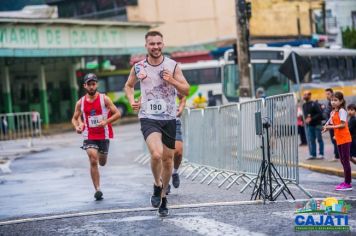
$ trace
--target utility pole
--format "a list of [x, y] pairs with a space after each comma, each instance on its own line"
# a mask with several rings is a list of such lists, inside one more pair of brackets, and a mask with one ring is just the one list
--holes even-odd
[[250, 80], [249, 59], [249, 47], [248, 38], [249, 34], [248, 29], [248, 18], [246, 12], [246, 0], [235, 0], [236, 17], [237, 39], [237, 49], [238, 63], [237, 72], [240, 76], [239, 97], [251, 97], [251, 84]]

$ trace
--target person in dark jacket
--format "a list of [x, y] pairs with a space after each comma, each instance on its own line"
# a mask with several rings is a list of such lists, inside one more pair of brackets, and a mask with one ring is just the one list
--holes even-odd
[[356, 164], [356, 104], [349, 104], [347, 107], [348, 114], [349, 118], [348, 123], [349, 130], [352, 138], [352, 141], [350, 151], [350, 161], [354, 164]]
[[[331, 97], [332, 97], [334, 93], [332, 88], [328, 88], [326, 89], [325, 90], [325, 95], [327, 99], [328, 102], [323, 112], [324, 117], [326, 121], [327, 122], [330, 118], [330, 114], [333, 109], [331, 105]], [[339, 159], [339, 155], [336, 142], [334, 138], [334, 131], [335, 130], [331, 129], [329, 131], [331, 141], [333, 145], [334, 151], [334, 159], [331, 161], [338, 161]]]
[[322, 112], [320, 106], [317, 102], [312, 101], [311, 98], [312, 95], [310, 91], [306, 91], [303, 95], [303, 99], [305, 102], [303, 105], [303, 111], [305, 119], [305, 123], [307, 126], [308, 143], [309, 151], [310, 156], [309, 156], [308, 160], [311, 160], [316, 159], [317, 155], [316, 151], [316, 139], [318, 140], [319, 148], [319, 153], [318, 157], [322, 159], [324, 158], [324, 145], [321, 132], [322, 128]]

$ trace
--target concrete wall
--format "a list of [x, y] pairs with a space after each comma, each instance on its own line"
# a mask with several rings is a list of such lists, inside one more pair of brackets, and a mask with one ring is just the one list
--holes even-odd
[[[176, 46], [189, 45], [236, 38], [235, 0], [164, 0], [139, 0], [139, 5], [136, 7], [128, 7], [128, 21], [159, 22], [163, 23], [155, 28], [164, 34], [166, 45], [171, 46]], [[271, 36], [275, 37], [298, 36], [297, 21], [298, 15], [300, 19], [301, 29], [301, 35], [311, 35], [313, 31], [310, 26], [309, 9], [320, 9], [322, 0], [301, 0], [297, 1], [289, 0], [252, 0], [251, 36], [256, 37], [267, 37]], [[299, 12], [297, 7], [299, 5]]]

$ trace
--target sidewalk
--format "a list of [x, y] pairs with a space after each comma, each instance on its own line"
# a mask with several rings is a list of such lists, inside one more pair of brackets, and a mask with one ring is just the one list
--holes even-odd
[[[310, 170], [322, 173], [343, 177], [344, 175], [343, 169], [340, 161], [331, 162], [333, 161], [330, 161], [334, 158], [333, 147], [332, 143], [331, 143], [329, 134], [325, 134], [324, 136], [323, 134], [324, 148], [324, 159], [309, 160], [305, 160], [309, 157], [309, 153], [308, 146], [300, 146], [299, 149], [299, 166]], [[350, 162], [352, 171], [352, 178], [356, 179], [356, 165]], [[318, 143], [317, 145], [317, 151], [318, 149]]]

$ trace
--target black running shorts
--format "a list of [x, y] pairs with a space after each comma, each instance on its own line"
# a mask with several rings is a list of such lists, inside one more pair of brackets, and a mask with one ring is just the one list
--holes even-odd
[[108, 154], [110, 141], [109, 139], [105, 139], [103, 140], [84, 140], [83, 145], [81, 148], [84, 150], [91, 148], [97, 149], [98, 151], [99, 152], [103, 154]]
[[141, 118], [140, 120], [141, 126], [141, 130], [145, 140], [146, 140], [149, 135], [154, 132], [157, 132], [162, 134], [162, 143], [168, 147], [168, 148], [173, 149], [175, 148], [176, 126], [176, 120], [156, 120], [145, 118]]

